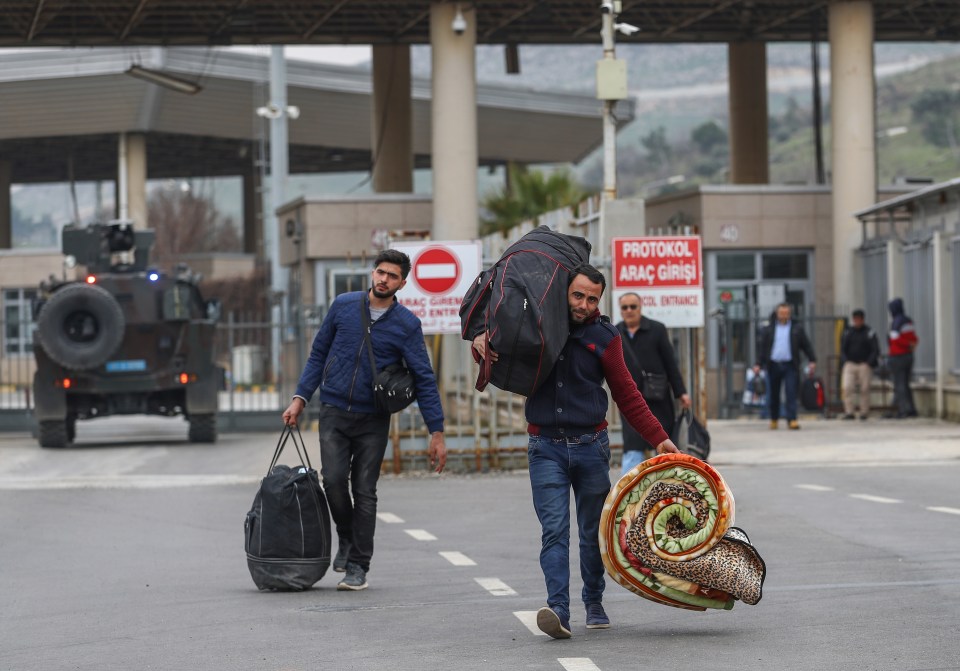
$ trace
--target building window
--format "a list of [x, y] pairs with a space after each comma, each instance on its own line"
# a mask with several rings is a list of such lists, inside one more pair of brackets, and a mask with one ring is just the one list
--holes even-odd
[[369, 270], [358, 271], [353, 269], [334, 269], [330, 271], [331, 275], [331, 280], [330, 285], [332, 292], [330, 299], [330, 303], [340, 294], [356, 291], [365, 291], [369, 289], [369, 283], [371, 275]]
[[809, 279], [809, 266], [808, 261], [809, 255], [805, 252], [798, 253], [764, 253], [761, 258], [763, 279]]
[[4, 352], [6, 356], [29, 355], [33, 353], [33, 338], [34, 324], [32, 318], [32, 303], [36, 297], [36, 289], [5, 289], [3, 293], [4, 343]]
[[725, 253], [721, 254], [717, 254], [717, 281], [734, 280], [750, 280], [755, 279], [756, 275], [755, 262], [755, 254], [751, 253]]

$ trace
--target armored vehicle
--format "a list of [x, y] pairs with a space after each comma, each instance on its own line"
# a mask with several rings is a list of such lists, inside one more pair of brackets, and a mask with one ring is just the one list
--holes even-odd
[[74, 440], [77, 420], [129, 414], [180, 415], [189, 421], [188, 437], [192, 442], [215, 442], [217, 403], [223, 372], [214, 361], [214, 338], [220, 303], [203, 299], [198, 284], [200, 278], [181, 265], [172, 275], [148, 268], [149, 251], [155, 237], [152, 230], [136, 230], [128, 223], [97, 223], [85, 227], [65, 226], [61, 239], [67, 267], [83, 267], [75, 280], [58, 280], [53, 277], [42, 283], [34, 306], [36, 371], [34, 379], [34, 408], [40, 446], [62, 448]]

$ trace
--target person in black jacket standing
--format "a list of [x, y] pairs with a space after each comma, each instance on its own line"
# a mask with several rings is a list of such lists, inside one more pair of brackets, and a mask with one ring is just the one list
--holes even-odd
[[762, 331], [759, 352], [760, 362], [767, 370], [770, 413], [770, 429], [777, 429], [780, 415], [780, 393], [782, 384], [785, 390], [786, 402], [785, 413], [789, 428], [795, 430], [801, 428], [797, 419], [797, 400], [799, 385], [800, 357], [801, 351], [808, 357], [811, 376], [815, 370], [816, 360], [813, 348], [801, 324], [791, 319], [792, 311], [790, 304], [782, 303], [776, 308], [776, 319]]
[[841, 344], [842, 378], [842, 394], [845, 414], [842, 419], [849, 420], [855, 419], [856, 395], [859, 386], [859, 400], [860, 420], [867, 420], [870, 408], [870, 387], [873, 369], [878, 365], [880, 352], [878, 338], [876, 332], [865, 324], [865, 314], [863, 310], [857, 309], [852, 312], [852, 325], [844, 332]]
[[[616, 326], [622, 337], [625, 363], [652, 412], [668, 435], [672, 435], [675, 421], [674, 397], [678, 399], [684, 408], [691, 408], [691, 399], [687, 393], [665, 325], [643, 316], [640, 295], [631, 292], [622, 295], [619, 300], [622, 321]], [[647, 458], [655, 454], [655, 448], [646, 441], [625, 421], [622, 427], [624, 448], [621, 471], [624, 475]], [[652, 380], [651, 384], [645, 384], [645, 378]]]

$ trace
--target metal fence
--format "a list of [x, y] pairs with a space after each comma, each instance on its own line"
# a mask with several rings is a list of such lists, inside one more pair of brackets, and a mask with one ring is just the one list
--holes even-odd
[[[754, 306], [744, 303], [730, 303], [723, 314], [713, 316], [718, 322], [720, 345], [720, 365], [716, 380], [716, 388], [707, 392], [718, 394], [718, 413], [721, 418], [731, 418], [759, 412], [760, 406], [750, 402], [744, 393], [747, 389], [747, 373], [751, 366], [734, 362], [746, 360], [744, 352], [759, 352], [760, 333], [770, 322], [771, 314], [759, 314]], [[799, 312], [795, 317], [804, 327], [813, 347], [817, 360], [816, 376], [823, 379], [826, 405], [823, 412], [829, 413], [836, 412], [842, 405], [840, 390], [840, 340], [847, 323], [846, 317], [833, 314], [834, 310], [825, 310], [822, 315], [814, 308], [805, 313]]]

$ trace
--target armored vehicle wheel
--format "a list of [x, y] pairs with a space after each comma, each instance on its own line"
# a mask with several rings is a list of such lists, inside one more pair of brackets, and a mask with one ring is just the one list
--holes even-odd
[[52, 448], [61, 448], [66, 447], [68, 440], [68, 436], [67, 423], [62, 420], [50, 420], [46, 421], [40, 421], [38, 427], [38, 440], [41, 447]]
[[40, 311], [37, 322], [37, 335], [43, 348], [52, 360], [64, 367], [75, 370], [86, 370], [98, 367], [107, 361], [123, 340], [125, 322], [122, 308], [114, 297], [103, 288], [90, 284], [70, 284], [54, 292]]
[[189, 418], [189, 428], [188, 437], [191, 442], [202, 443], [215, 443], [217, 438], [216, 421], [216, 416], [212, 414], [206, 414], [204, 415], [194, 415]]

